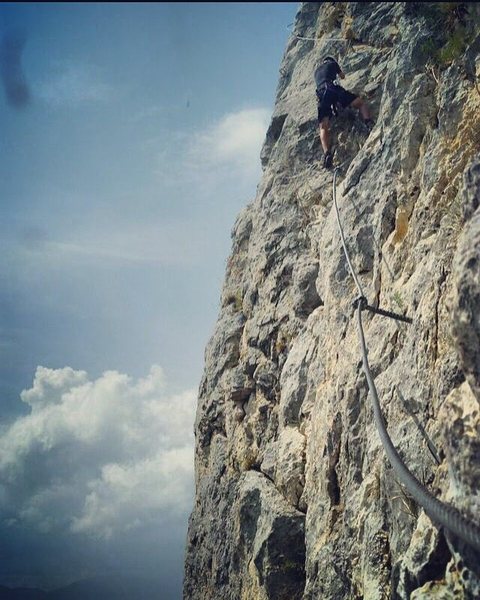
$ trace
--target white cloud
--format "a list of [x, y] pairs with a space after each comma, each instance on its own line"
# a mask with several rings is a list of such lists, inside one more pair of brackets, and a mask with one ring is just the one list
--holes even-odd
[[41, 366], [37, 368], [33, 386], [30, 390], [25, 390], [21, 393], [21, 397], [24, 402], [30, 405], [33, 410], [44, 407], [49, 404], [58, 404], [62, 402], [63, 394], [73, 387], [83, 384], [87, 381], [87, 373], [83, 371], [75, 371], [69, 367], [55, 370], [47, 369]]
[[56, 66], [55, 72], [35, 86], [37, 95], [46, 103], [56, 108], [63, 106], [76, 107], [90, 103], [105, 102], [111, 99], [113, 95], [112, 87], [103, 81], [98, 68], [92, 65], [64, 62]]
[[263, 108], [242, 110], [228, 114], [205, 130], [194, 134], [189, 152], [189, 156], [192, 165], [216, 167], [226, 165], [249, 172], [257, 172], [260, 162], [259, 156], [262, 144], [268, 127], [270, 116], [270, 111]]
[[85, 373], [68, 368], [54, 370], [38, 367], [32, 389], [22, 392], [21, 398], [33, 409], [29, 415], [18, 418], [0, 437], [0, 509], [4, 523], [29, 525], [43, 531], [68, 531], [106, 538], [116, 534], [185, 516], [191, 505], [193, 473], [193, 428], [195, 401], [194, 390], [175, 395], [167, 394], [162, 369], [154, 365], [146, 378], [135, 381], [126, 375], [113, 371], [107, 372], [92, 382]]
[[154, 174], [164, 189], [181, 190], [184, 195], [196, 202], [214, 197], [223, 199], [222, 202], [235, 197], [235, 204], [241, 200], [243, 204], [256, 188], [261, 172], [260, 153], [270, 119], [270, 111], [264, 108], [256, 108], [231, 112], [202, 129], [193, 129], [186, 135], [181, 132], [160, 141], [160, 148], [157, 148]]

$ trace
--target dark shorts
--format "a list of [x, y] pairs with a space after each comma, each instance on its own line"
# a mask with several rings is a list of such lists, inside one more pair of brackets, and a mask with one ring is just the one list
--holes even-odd
[[344, 108], [350, 105], [358, 96], [346, 90], [341, 86], [332, 84], [318, 90], [317, 89], [318, 109], [318, 119], [319, 123], [326, 117], [331, 118], [334, 114], [335, 107], [339, 105]]

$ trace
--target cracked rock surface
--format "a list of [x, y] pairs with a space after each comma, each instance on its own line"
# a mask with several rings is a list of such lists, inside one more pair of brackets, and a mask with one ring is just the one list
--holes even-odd
[[[322, 168], [312, 73], [323, 55], [337, 55], [347, 77], [341, 84], [368, 99], [376, 125], [366, 133], [355, 110], [346, 108], [332, 123], [337, 176], [337, 195], [348, 248], [369, 304], [412, 317], [412, 326], [365, 312], [364, 323], [370, 362], [391, 438], [408, 467], [434, 495], [454, 505], [473, 521], [480, 522], [480, 139], [480, 10], [476, 3], [302, 3], [282, 62], [274, 112], [261, 155], [263, 173], [255, 200], [242, 211], [234, 225], [218, 323], [206, 350], [196, 421], [196, 497], [188, 532], [184, 592], [187, 600], [302, 600], [480, 598], [480, 558], [437, 528], [396, 479], [377, 435], [351, 305], [358, 295], [343, 254], [332, 199], [332, 173]], [[422, 427], [435, 447], [439, 465], [429, 450]]]

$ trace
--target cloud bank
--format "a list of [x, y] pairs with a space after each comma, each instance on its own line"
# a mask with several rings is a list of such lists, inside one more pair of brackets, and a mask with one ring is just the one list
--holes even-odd
[[19, 418], [0, 435], [0, 508], [4, 525], [22, 525], [44, 532], [63, 532], [110, 540], [129, 531], [147, 529], [184, 516], [191, 509], [193, 477], [193, 428], [195, 401], [194, 390], [172, 395], [167, 393], [164, 374], [160, 367], [154, 365], [146, 377], [137, 381], [116, 371], [108, 371], [92, 382], [85, 371], [76, 371], [68, 367], [54, 370], [38, 366], [32, 388], [21, 393], [21, 398], [31, 409], [30, 414]]

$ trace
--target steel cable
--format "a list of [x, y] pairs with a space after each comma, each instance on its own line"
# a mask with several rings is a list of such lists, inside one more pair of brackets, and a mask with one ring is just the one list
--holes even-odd
[[414, 476], [403, 461], [395, 447], [388, 433], [381, 407], [373, 376], [371, 372], [368, 360], [368, 352], [362, 322], [362, 311], [367, 308], [366, 300], [351, 262], [345, 240], [336, 198], [336, 169], [333, 180], [333, 197], [343, 249], [353, 278], [360, 294], [356, 307], [359, 340], [361, 345], [363, 369], [365, 374], [372, 399], [375, 423], [385, 452], [393, 468], [401, 481], [417, 503], [421, 505], [427, 514], [437, 526], [443, 527], [480, 552], [480, 526], [462, 515], [458, 509], [439, 500], [423, 485]]
[[359, 302], [357, 308], [357, 321], [360, 343], [361, 341], [363, 367], [372, 399], [375, 421], [384, 449], [391, 464], [401, 481], [415, 500], [420, 504], [431, 519], [459, 537], [480, 552], [480, 527], [475, 523], [467, 519], [453, 506], [443, 503], [431, 494], [426, 487], [421, 484], [406, 466], [396, 449], [388, 433], [381, 409], [379, 398], [368, 361], [368, 353], [364, 334], [361, 314], [363, 309]]
[[351, 40], [346, 39], [343, 37], [338, 37], [328, 38], [324, 40], [320, 37], [311, 37], [301, 36], [294, 32], [291, 28], [296, 24], [292, 23], [288, 25], [287, 24], [287, 28], [294, 37], [301, 40], [317, 42], [322, 41], [326, 42], [335, 41], [344, 42], [342, 43], [347, 43]]
[[338, 167], [334, 170], [333, 183], [333, 197], [339, 228], [341, 239], [342, 244], [344, 252], [351, 274], [355, 282], [357, 289], [359, 293], [359, 297], [364, 297], [363, 289], [358, 279], [350, 259], [345, 240], [343, 229], [341, 222], [337, 201], [336, 196], [336, 179]]

